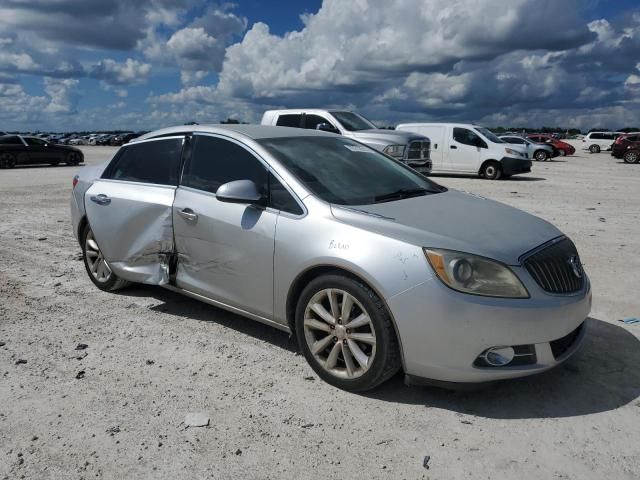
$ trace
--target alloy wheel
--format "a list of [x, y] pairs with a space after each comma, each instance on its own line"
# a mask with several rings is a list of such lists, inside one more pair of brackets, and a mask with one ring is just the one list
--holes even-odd
[[90, 230], [87, 235], [85, 243], [85, 255], [89, 271], [97, 282], [104, 283], [108, 282], [112, 274], [112, 272], [96, 242], [92, 231]]
[[310, 351], [321, 367], [330, 374], [340, 378], [353, 379], [361, 376], [372, 366], [376, 353], [376, 333], [369, 314], [355, 297], [343, 290], [337, 289], [324, 289], [315, 294], [309, 301], [304, 311], [304, 336]]
[[625, 154], [623, 158], [624, 162], [630, 164], [638, 163], [640, 159], [640, 155], [638, 152], [634, 151], [630, 151]]
[[0, 155], [0, 168], [11, 168], [15, 167], [16, 162], [14, 156], [8, 153], [5, 153]]
[[545, 161], [547, 157], [547, 155], [544, 151], [540, 150], [536, 152], [535, 157], [537, 161]]

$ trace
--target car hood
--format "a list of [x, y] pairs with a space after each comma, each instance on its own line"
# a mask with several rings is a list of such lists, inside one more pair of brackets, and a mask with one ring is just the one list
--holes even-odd
[[428, 140], [426, 137], [410, 132], [391, 130], [375, 129], [374, 129], [351, 132], [351, 135], [356, 139], [366, 143], [375, 143], [387, 145], [405, 145], [414, 140]]
[[447, 192], [364, 206], [344, 206], [332, 205], [332, 213], [336, 219], [347, 224], [422, 247], [440, 248], [466, 252], [491, 258], [510, 265], [519, 265], [519, 257], [538, 246], [563, 234], [555, 226], [533, 215], [498, 202], [456, 190]]

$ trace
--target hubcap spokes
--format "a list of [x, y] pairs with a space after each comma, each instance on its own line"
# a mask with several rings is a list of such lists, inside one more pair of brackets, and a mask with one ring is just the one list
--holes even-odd
[[376, 339], [374, 327], [368, 314], [362, 305], [351, 295], [345, 291], [337, 289], [325, 289], [315, 294], [308, 303], [304, 315], [304, 335], [310, 350], [320, 365], [328, 372], [338, 377], [351, 379], [359, 377], [370, 368], [376, 353]]
[[107, 282], [109, 279], [112, 273], [110, 268], [103, 256], [93, 236], [93, 233], [90, 231], [86, 238], [85, 249], [85, 254], [88, 266], [92, 276], [99, 282]]

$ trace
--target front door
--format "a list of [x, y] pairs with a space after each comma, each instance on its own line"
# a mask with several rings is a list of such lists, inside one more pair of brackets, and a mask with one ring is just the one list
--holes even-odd
[[266, 192], [268, 181], [268, 170], [254, 154], [236, 142], [219, 135], [195, 135], [191, 154], [185, 163], [181, 184], [176, 193], [173, 211], [176, 247], [178, 258], [176, 285], [181, 288], [268, 319], [273, 317], [273, 262], [275, 233], [278, 211], [248, 205], [220, 202], [214, 194], [222, 184], [236, 180], [246, 179], [254, 181], [258, 187]]
[[481, 148], [481, 142], [485, 143], [477, 134], [468, 128], [454, 127], [451, 131], [449, 142], [449, 154], [446, 168], [450, 171], [464, 173], [476, 173], [480, 170]]
[[29, 163], [33, 164], [48, 163], [53, 160], [53, 156], [51, 151], [46, 142], [40, 138], [32, 137], [23, 137], [27, 145], [26, 149], [29, 157]]
[[169, 282], [169, 271], [171, 259], [175, 252], [173, 236], [172, 209], [177, 183], [184, 137], [172, 137], [136, 143], [123, 147], [106, 170], [103, 178], [96, 181], [85, 193], [85, 207], [89, 225], [93, 232], [94, 237], [110, 268], [121, 278], [140, 283], [161, 285]]

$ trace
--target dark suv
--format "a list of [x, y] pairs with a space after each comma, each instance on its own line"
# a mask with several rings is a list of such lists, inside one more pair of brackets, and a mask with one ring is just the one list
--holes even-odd
[[625, 163], [640, 163], [640, 132], [634, 132], [622, 135], [617, 138], [612, 146], [611, 155], [616, 158], [622, 158]]

